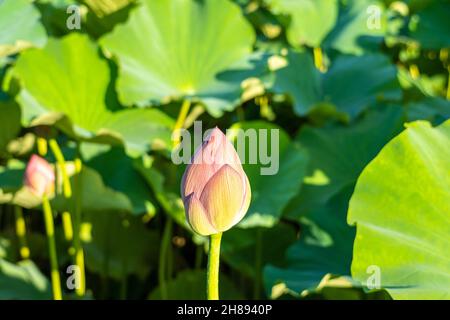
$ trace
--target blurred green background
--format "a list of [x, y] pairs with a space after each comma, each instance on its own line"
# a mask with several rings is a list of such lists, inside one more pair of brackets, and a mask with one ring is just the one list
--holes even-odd
[[[23, 171], [31, 154], [39, 153], [58, 167], [56, 195], [51, 201], [54, 212], [59, 267], [65, 299], [204, 299], [207, 239], [193, 234], [186, 222], [178, 188], [184, 167], [171, 163], [172, 131], [181, 126], [192, 130], [193, 121], [202, 120], [204, 130], [217, 125], [222, 128], [280, 128], [280, 171], [274, 176], [259, 176], [259, 165], [244, 165], [252, 187], [252, 204], [243, 222], [223, 235], [220, 286], [221, 299], [372, 299], [449, 297], [450, 276], [448, 249], [450, 233], [449, 186], [450, 132], [447, 120], [450, 116], [449, 54], [450, 42], [450, 1], [438, 0], [373, 1], [369, 0], [23, 0], [0, 0], [0, 299], [51, 299], [49, 260], [40, 200], [23, 190]], [[86, 274], [85, 292], [66, 289], [67, 268], [82, 249]], [[382, 290], [369, 290], [362, 285], [366, 266], [373, 261], [382, 268]], [[387, 143], [386, 152], [380, 154], [360, 180], [361, 188], [353, 191], [362, 171]], [[354, 193], [348, 222], [362, 225], [355, 242], [356, 227], [346, 223], [349, 201]], [[62, 176], [66, 170], [72, 191], [66, 194]], [[397, 137], [408, 122], [424, 120]]]

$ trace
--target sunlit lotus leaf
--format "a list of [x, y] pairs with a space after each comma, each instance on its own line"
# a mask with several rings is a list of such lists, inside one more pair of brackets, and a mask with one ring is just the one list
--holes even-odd
[[22, 117], [24, 124], [28, 126], [41, 125], [55, 125], [71, 137], [108, 143], [119, 144], [123, 142], [130, 151], [142, 152], [152, 147], [154, 143], [169, 147], [172, 126], [174, 121], [163, 113], [154, 109], [140, 110], [120, 109], [111, 91], [111, 73], [107, 61], [100, 57], [97, 46], [84, 35], [73, 33], [59, 40], [51, 39], [43, 49], [33, 49], [23, 53], [19, 58], [13, 70], [13, 75], [19, 79], [22, 89], [17, 99], [22, 108]]
[[271, 11], [277, 14], [289, 15], [290, 22], [287, 28], [287, 34], [290, 45], [297, 46], [305, 44], [314, 47], [318, 47], [331, 29], [333, 28], [336, 22], [338, 13], [338, 1], [334, 0], [308, 0], [304, 1], [290, 0], [265, 0], [270, 7]]
[[[251, 68], [252, 63], [248, 62], [255, 38], [254, 32], [251, 26], [244, 18], [238, 6], [227, 0], [206, 1], [170, 0], [157, 1], [145, 0], [131, 12], [127, 22], [115, 28], [112, 32], [101, 39], [102, 47], [116, 57], [119, 67], [119, 75], [117, 89], [120, 101], [125, 105], [158, 103], [173, 99], [197, 99], [204, 102], [209, 112], [217, 116], [225, 110], [230, 110], [239, 99], [241, 91], [241, 83], [245, 78], [245, 73], [236, 71]], [[221, 76], [226, 71], [231, 74]]]
[[387, 31], [387, 17], [384, 5], [382, 1], [366, 0], [354, 0], [350, 1], [340, 1], [339, 14], [337, 22], [335, 26], [326, 39], [324, 44], [327, 48], [331, 48], [347, 54], [361, 55], [366, 52], [374, 48], [376, 49], [380, 46]]
[[387, 290], [394, 299], [449, 299], [450, 267], [448, 251], [450, 240], [450, 120], [437, 127], [432, 127], [427, 121], [417, 121], [407, 125], [407, 129], [390, 141], [364, 170], [359, 178], [349, 205], [348, 218], [349, 223], [356, 224], [357, 230], [353, 254], [352, 276], [364, 285], [378, 285]]
[[40, 14], [38, 10], [30, 0], [4, 0], [0, 2], [0, 57], [16, 53], [26, 48], [34, 46], [40, 47], [44, 45], [47, 40], [47, 36], [45, 30], [40, 21]]
[[51, 298], [51, 293], [50, 284], [48, 280], [31, 260], [25, 260], [14, 264], [5, 260], [0, 257], [0, 300], [15, 300], [19, 299], [34, 300], [47, 300]]

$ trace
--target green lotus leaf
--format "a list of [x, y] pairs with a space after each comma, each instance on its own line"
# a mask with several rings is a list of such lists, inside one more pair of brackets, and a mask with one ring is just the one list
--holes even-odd
[[450, 118], [450, 101], [439, 98], [434, 98], [430, 97], [421, 100], [412, 102], [407, 105], [407, 111], [408, 121], [422, 120], [426, 120], [434, 124], [440, 124], [446, 120]]
[[332, 198], [326, 204], [309, 215], [301, 219], [302, 229], [299, 240], [286, 251], [285, 266], [276, 266], [269, 264], [265, 267], [264, 272], [265, 285], [268, 296], [277, 295], [276, 288], [282, 286], [284, 291], [288, 291], [295, 296], [299, 296], [305, 290], [313, 290], [317, 288], [326, 274], [350, 276], [350, 269], [352, 254], [352, 248], [355, 231], [346, 224], [345, 217], [352, 188], [348, 187]]
[[[255, 279], [258, 275], [258, 269], [268, 264], [279, 266], [283, 265], [285, 251], [296, 239], [296, 230], [290, 225], [281, 223], [271, 228], [253, 228], [249, 229], [233, 228], [224, 233], [221, 246], [221, 257], [226, 263], [251, 279]], [[277, 241], [273, 241], [276, 237]]]
[[287, 218], [297, 220], [301, 217], [312, 214], [327, 205], [328, 201], [341, 192], [344, 188], [354, 186], [359, 175], [367, 164], [372, 160], [385, 144], [402, 129], [402, 109], [396, 105], [369, 112], [351, 125], [331, 124], [321, 128], [306, 126], [300, 131], [296, 139], [308, 152], [310, 160], [301, 191], [288, 205], [283, 215]]
[[18, 59], [12, 74], [20, 80], [22, 89], [17, 99], [22, 108], [22, 116], [24, 124], [29, 126], [40, 125], [55, 125], [67, 134], [74, 138], [114, 144], [119, 144], [123, 142], [130, 151], [142, 152], [151, 147], [157, 138], [166, 143], [170, 140], [173, 123], [172, 119], [156, 109], [139, 110], [135, 109], [120, 109], [110, 90], [111, 73], [107, 62], [99, 56], [97, 46], [85, 35], [73, 33], [59, 40], [51, 38], [43, 49], [33, 49], [23, 53]]
[[443, 74], [437, 74], [429, 76], [425, 74], [421, 74], [417, 77], [413, 77], [409, 71], [401, 66], [398, 73], [399, 82], [402, 87], [406, 91], [405, 96], [411, 97], [411, 100], [416, 99], [421, 99], [425, 96], [430, 97], [437, 97], [446, 95], [447, 87], [447, 75]]
[[[81, 197], [82, 201], [81, 205], [83, 211], [97, 212], [100, 211], [113, 211], [134, 212], [132, 201], [128, 196], [119, 190], [113, 188], [104, 182], [104, 178], [95, 170], [85, 165], [81, 172], [81, 188], [82, 192]], [[69, 200], [65, 199], [62, 194], [59, 194], [52, 202], [53, 207], [59, 211], [71, 210], [73, 207]], [[70, 181], [72, 186], [76, 186], [73, 175], [75, 170], [73, 162], [67, 162], [67, 172], [71, 178]], [[61, 185], [57, 187], [61, 190]]]
[[88, 239], [83, 239], [86, 257], [86, 265], [89, 270], [98, 273], [104, 277], [109, 277], [119, 280], [125, 279], [129, 274], [135, 274], [143, 278], [151, 271], [151, 265], [155, 265], [157, 261], [159, 246], [159, 241], [158, 234], [154, 231], [148, 230], [140, 218], [127, 215], [122, 215], [117, 212], [97, 212], [93, 213], [88, 213], [85, 222], [91, 225], [91, 230]]
[[134, 6], [137, 1], [135, 0], [108, 0], [104, 1], [92, 0], [77, 0], [87, 6], [89, 10], [86, 15], [85, 27], [88, 33], [96, 38], [97, 38], [111, 31], [117, 24], [125, 22], [127, 19], [130, 11]]
[[304, 1], [288, 0], [265, 0], [270, 7], [272, 12], [285, 15], [289, 15], [291, 19], [290, 23], [287, 29], [287, 36], [290, 44], [295, 47], [305, 44], [312, 47], [318, 47], [331, 29], [333, 28], [336, 22], [338, 13], [338, 2], [335, 0], [308, 0]]
[[30, 0], [5, 0], [0, 2], [0, 57], [16, 53], [26, 48], [33, 46], [41, 47], [46, 43], [47, 39], [46, 31], [40, 22], [40, 13]]
[[251, 26], [244, 18], [238, 6], [227, 0], [208, 1], [166, 0], [155, 1], [145, 0], [131, 12], [127, 22], [116, 27], [111, 34], [107, 35], [100, 40], [102, 47], [117, 57], [119, 68], [119, 77], [117, 83], [117, 89], [120, 101], [125, 105], [157, 103], [164, 102], [170, 99], [198, 99], [204, 102], [210, 114], [218, 116], [225, 110], [230, 110], [239, 99], [241, 91], [240, 84], [245, 78], [245, 73], [239, 72], [222, 78], [220, 73], [252, 68], [249, 59], [256, 36]]
[[0, 257], [0, 300], [30, 299], [47, 300], [51, 298], [51, 291], [50, 284], [46, 277], [42, 274], [34, 263], [30, 260], [25, 260], [14, 264], [5, 260]]
[[[34, 1], [35, 5], [39, 10], [42, 16], [41, 20], [49, 37], [61, 37], [70, 33], [73, 31], [81, 30], [85, 30], [84, 19], [84, 8], [81, 7], [79, 0], [38, 0]], [[76, 29], [75, 21], [80, 17], [80, 29]], [[74, 11], [75, 6], [79, 10]]]
[[0, 154], [6, 151], [7, 144], [14, 138], [16, 137], [19, 132], [21, 128], [20, 119], [20, 109], [18, 105], [12, 101], [0, 101]]
[[[286, 132], [278, 126], [262, 121], [237, 122], [230, 128], [229, 135], [231, 140], [235, 142], [237, 148], [239, 151], [239, 141], [244, 142], [245, 159], [240, 158], [250, 182], [252, 194], [250, 207], [244, 219], [238, 224], [243, 228], [260, 226], [271, 227], [277, 223], [285, 207], [292, 198], [298, 193], [306, 172], [307, 156], [304, 150], [296, 142], [292, 142]], [[267, 151], [260, 147], [252, 150], [252, 146], [268, 145]], [[276, 131], [280, 139], [274, 140], [277, 138]]]
[[101, 174], [104, 182], [108, 187], [126, 195], [132, 205], [132, 212], [135, 214], [149, 213], [153, 216], [156, 210], [152, 204], [150, 191], [145, 180], [134, 167], [133, 160], [126, 155], [123, 149], [119, 148], [111, 148], [111, 149], [92, 158], [85, 162], [86, 164]]
[[414, 16], [413, 16], [409, 26], [410, 30], [410, 37], [420, 42], [420, 45], [425, 48], [434, 49], [446, 48], [450, 47], [450, 25], [448, 22], [448, 17], [450, 13], [450, 3], [443, 1], [437, 1], [431, 5], [420, 11]]
[[[349, 205], [348, 222], [357, 226], [357, 232], [353, 251], [352, 276], [364, 285], [377, 286], [386, 289], [394, 299], [450, 299], [450, 262], [448, 252], [450, 240], [450, 120], [438, 127], [432, 127], [427, 121], [417, 121], [407, 125], [407, 129], [390, 141], [364, 170], [359, 178]], [[374, 270], [378, 270], [378, 279], [374, 277]]]
[[397, 78], [397, 72], [395, 66], [391, 64], [388, 58], [379, 54], [370, 54], [359, 57], [340, 55], [333, 62], [328, 72], [322, 74], [315, 69], [313, 60], [310, 54], [306, 52], [298, 52], [290, 51], [287, 57], [288, 65], [276, 71], [276, 79], [274, 85], [274, 91], [288, 94], [293, 100], [294, 110], [297, 115], [303, 116], [324, 104], [330, 104], [336, 108], [336, 112], [343, 114], [347, 117], [354, 118], [370, 105], [379, 100], [401, 100], [401, 90]]
[[347, 54], [362, 55], [368, 49], [377, 48], [381, 45], [383, 38], [387, 32], [387, 18], [383, 2], [370, 0], [354, 0], [350, 1], [340, 1], [339, 17], [334, 29], [329, 34], [324, 44], [327, 48], [331, 48]]

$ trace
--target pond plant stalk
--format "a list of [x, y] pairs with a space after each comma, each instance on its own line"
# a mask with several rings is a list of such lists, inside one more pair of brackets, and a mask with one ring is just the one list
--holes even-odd
[[75, 289], [76, 294], [80, 297], [85, 295], [86, 282], [85, 273], [84, 252], [81, 241], [82, 208], [82, 162], [80, 156], [79, 149], [77, 146], [77, 156], [75, 159], [75, 171], [74, 182], [75, 188], [74, 201], [74, 235], [73, 240], [75, 251], [75, 262], [79, 269], [79, 285]]
[[219, 300], [219, 276], [220, 254], [220, 247], [221, 243], [222, 233], [218, 233], [210, 236], [209, 253], [208, 257], [207, 274], [207, 300]]
[[55, 236], [54, 231], [54, 227], [53, 216], [51, 208], [50, 203], [46, 195], [44, 195], [42, 201], [44, 217], [46, 232], [48, 243], [49, 255], [51, 270], [51, 280], [53, 296], [54, 300], [62, 300], [62, 296], [61, 285], [58, 262], [57, 257]]
[[72, 246], [69, 251], [74, 258], [74, 264], [77, 266], [79, 273], [78, 285], [75, 289], [77, 296], [82, 297], [85, 293], [85, 278], [84, 255], [80, 239], [81, 225], [81, 193], [82, 191], [79, 184], [82, 165], [81, 161], [78, 156], [74, 161], [75, 169], [74, 181], [75, 187], [75, 193], [72, 192], [72, 188], [67, 170], [65, 159], [60, 147], [55, 139], [50, 139], [48, 144], [54, 155], [61, 173], [63, 189], [63, 194], [66, 199], [71, 200], [74, 216], [72, 216], [69, 210], [62, 213], [62, 221], [64, 234], [67, 241], [72, 241]]
[[30, 251], [27, 243], [26, 234], [26, 225], [22, 209], [20, 206], [14, 206], [15, 218], [15, 224], [16, 234], [18, 238], [19, 246], [19, 251], [21, 259], [28, 259], [30, 256]]
[[[65, 199], [72, 199], [72, 190], [69, 176], [67, 172], [66, 163], [64, 156], [56, 140], [51, 138], [48, 143], [56, 160], [62, 180], [63, 194]], [[68, 241], [73, 241], [73, 233], [72, 218], [69, 210], [62, 213], [62, 222], [65, 239]], [[69, 254], [71, 251], [69, 249]]]
[[251, 196], [250, 183], [244, 171], [239, 157], [234, 147], [221, 130], [216, 127], [211, 132], [203, 144], [198, 147], [190, 162], [187, 166], [181, 182], [181, 193], [188, 223], [195, 232], [203, 236], [210, 236], [207, 270], [206, 296], [208, 300], [219, 300], [219, 277], [220, 249], [222, 233], [228, 230], [241, 221], [249, 208]]
[[[166, 282], [168, 273], [170, 278], [170, 272], [165, 272], [171, 269], [168, 265], [169, 259], [169, 252], [170, 248], [173, 229], [173, 220], [168, 214], [167, 216], [162, 237], [160, 253], [159, 260], [158, 279], [161, 291], [161, 299], [167, 299], [168, 297], [167, 286]], [[180, 130], [183, 128], [191, 106], [191, 101], [187, 99], [183, 101], [172, 134], [173, 148], [175, 148], [180, 144], [181, 138]]]
[[54, 169], [46, 160], [36, 155], [32, 155], [28, 163], [25, 171], [24, 182], [25, 186], [29, 189], [31, 193], [42, 199], [42, 206], [46, 233], [48, 245], [50, 263], [52, 291], [54, 300], [62, 300], [62, 293], [57, 256], [54, 226], [53, 215], [49, 199], [49, 196], [54, 193], [55, 174]]

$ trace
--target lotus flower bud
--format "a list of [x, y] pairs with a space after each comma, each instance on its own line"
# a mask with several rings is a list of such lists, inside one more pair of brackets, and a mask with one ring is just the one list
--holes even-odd
[[187, 220], [194, 231], [204, 236], [223, 232], [234, 226], [243, 218], [247, 211], [250, 203], [251, 193], [249, 181], [243, 169], [238, 155], [233, 146], [220, 129], [216, 127], [200, 147], [196, 151], [183, 176], [181, 187], [181, 193], [184, 204]]
[[48, 196], [53, 193], [55, 177], [54, 171], [51, 165], [44, 159], [36, 155], [32, 155], [32, 156], [28, 163], [25, 171], [24, 184], [36, 195], [40, 197], [44, 196], [44, 195]]

